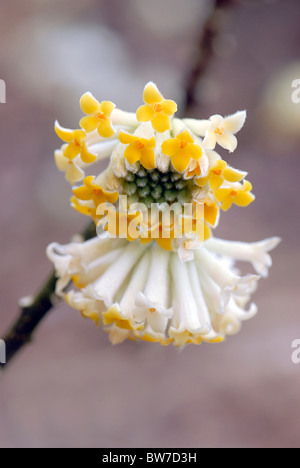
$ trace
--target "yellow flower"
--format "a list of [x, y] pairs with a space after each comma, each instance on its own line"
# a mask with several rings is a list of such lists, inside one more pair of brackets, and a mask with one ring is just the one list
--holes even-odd
[[181, 173], [185, 171], [189, 164], [191, 159], [198, 161], [202, 155], [202, 150], [200, 146], [194, 143], [194, 140], [188, 130], [184, 130], [174, 138], [169, 139], [163, 142], [162, 147], [162, 152], [168, 156], [170, 156], [173, 165], [176, 170]]
[[119, 134], [119, 139], [121, 143], [128, 145], [125, 151], [124, 156], [129, 163], [129, 164], [133, 164], [139, 160], [146, 169], [150, 170], [155, 168], [155, 160], [154, 149], [156, 142], [154, 137], [147, 139], [138, 137], [127, 133], [121, 130]]
[[82, 110], [88, 117], [83, 117], [80, 121], [80, 125], [85, 131], [89, 133], [96, 129], [101, 137], [107, 138], [111, 137], [115, 132], [112, 127], [110, 118], [111, 114], [115, 107], [113, 103], [109, 101], [102, 101], [101, 103], [96, 99], [93, 96], [89, 91], [81, 97], [80, 101], [80, 105]]
[[223, 184], [224, 180], [231, 182], [239, 182], [245, 177], [246, 173], [235, 169], [227, 165], [226, 161], [222, 160], [223, 159], [218, 159], [213, 167], [209, 171], [208, 175], [205, 177], [199, 178], [195, 180], [198, 186], [203, 187], [209, 182], [210, 187], [213, 192], [219, 189], [222, 184]]
[[251, 192], [252, 188], [252, 184], [248, 181], [244, 181], [243, 185], [228, 187], [218, 189], [215, 193], [216, 200], [221, 203], [222, 203], [221, 208], [223, 211], [227, 211], [232, 205], [234, 202], [238, 206], [245, 207], [254, 201], [255, 197]]
[[105, 190], [100, 186], [94, 183], [94, 176], [89, 176], [84, 179], [84, 185], [80, 187], [72, 190], [76, 198], [83, 201], [93, 200], [96, 208], [100, 203], [105, 203], [107, 200], [110, 204], [116, 202], [118, 198], [118, 192], [110, 192]]
[[74, 130], [63, 128], [56, 120], [55, 125], [55, 131], [58, 136], [67, 144], [62, 147], [63, 155], [70, 160], [74, 160], [79, 154], [82, 161], [86, 163], [90, 163], [94, 162], [97, 158], [94, 154], [90, 153], [87, 149], [85, 141], [86, 137], [86, 132], [80, 129]]
[[156, 131], [161, 133], [171, 128], [170, 121], [170, 117], [177, 111], [177, 107], [176, 103], [172, 100], [165, 100], [154, 83], [150, 82], [146, 86], [143, 93], [143, 99], [145, 104], [141, 106], [137, 109], [136, 116], [138, 121], [146, 122], [151, 121], [153, 127]]

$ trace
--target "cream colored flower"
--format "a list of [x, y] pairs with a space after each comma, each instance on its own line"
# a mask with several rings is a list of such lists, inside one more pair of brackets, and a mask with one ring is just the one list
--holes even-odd
[[[240, 275], [235, 265], [235, 259], [252, 262], [257, 271], [266, 276], [271, 261], [268, 252], [278, 244], [279, 239], [275, 238], [252, 244], [227, 242], [214, 238], [195, 250], [195, 259], [182, 263], [176, 253], [164, 251], [154, 242], [143, 245], [137, 241], [129, 242], [124, 239], [112, 239], [103, 237], [80, 243], [72, 243], [67, 245], [51, 244], [47, 251], [48, 257], [54, 263], [58, 280], [56, 292], [64, 297], [73, 308], [80, 310], [83, 316], [90, 318], [107, 332], [114, 343], [120, 342], [127, 338], [158, 342], [165, 345], [171, 343], [180, 347], [189, 343], [214, 342], [223, 341], [227, 335], [238, 331], [242, 321], [252, 317], [257, 312], [253, 303], [247, 311], [246, 305], [255, 290], [259, 276], [252, 274], [245, 276]], [[65, 290], [70, 281], [74, 282], [71, 289]]]
[[241, 111], [225, 118], [220, 115], [214, 115], [208, 120], [201, 120], [197, 121], [192, 119], [184, 119], [184, 123], [198, 136], [205, 137], [203, 143], [205, 148], [213, 150], [217, 143], [222, 147], [234, 153], [238, 143], [235, 134], [240, 131], [244, 124], [246, 119], [246, 111]]

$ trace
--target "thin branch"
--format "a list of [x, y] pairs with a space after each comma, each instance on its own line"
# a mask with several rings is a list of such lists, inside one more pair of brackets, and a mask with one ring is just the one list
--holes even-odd
[[198, 86], [201, 79], [205, 74], [214, 54], [214, 43], [217, 37], [220, 33], [220, 14], [229, 8], [240, 3], [240, 0], [216, 0], [215, 5], [204, 26], [199, 37], [192, 65], [186, 79], [184, 107], [184, 113], [190, 112], [191, 110], [197, 103], [196, 95]]
[[[55, 295], [55, 290], [57, 279], [54, 272], [53, 272], [43, 285], [34, 298], [30, 305], [21, 307], [19, 316], [15, 322], [7, 332], [3, 339], [6, 349], [6, 364], [0, 364], [0, 368], [4, 368], [8, 363], [22, 347], [31, 342], [34, 331], [45, 316], [59, 300], [58, 296]], [[91, 223], [81, 234], [82, 238], [86, 240], [90, 239], [96, 235], [95, 223]]]

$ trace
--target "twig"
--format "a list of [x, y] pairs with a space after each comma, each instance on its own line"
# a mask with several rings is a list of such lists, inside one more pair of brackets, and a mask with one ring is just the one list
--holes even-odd
[[215, 6], [208, 18], [200, 34], [192, 66], [186, 78], [185, 95], [184, 106], [183, 106], [185, 113], [190, 112], [193, 107], [197, 104], [196, 93], [199, 82], [205, 73], [214, 55], [214, 42], [219, 34], [220, 32], [220, 13], [221, 13], [228, 8], [238, 4], [241, 0], [215, 0]]
[[[54, 271], [43, 285], [34, 298], [30, 305], [21, 307], [20, 314], [15, 322], [6, 334], [3, 339], [6, 349], [6, 364], [0, 364], [0, 368], [4, 368], [19, 350], [25, 345], [31, 342], [33, 333], [38, 325], [49, 311], [53, 308], [53, 300], [55, 297], [55, 304], [60, 299], [55, 294], [56, 279]], [[95, 223], [91, 223], [81, 234], [84, 240], [90, 239], [96, 235]]]

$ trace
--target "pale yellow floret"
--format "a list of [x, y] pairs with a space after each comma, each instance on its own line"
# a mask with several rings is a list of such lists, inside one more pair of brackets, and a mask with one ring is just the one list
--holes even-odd
[[171, 100], [164, 99], [162, 95], [159, 91], [154, 83], [150, 82], [146, 86], [143, 93], [143, 99], [145, 103], [144, 105], [140, 106], [137, 110], [136, 116], [138, 121], [143, 122], [151, 121], [153, 127], [156, 131], [160, 133], [170, 130], [171, 126], [170, 122], [170, 118], [177, 110], [177, 106], [175, 102]]
[[154, 136], [149, 139], [143, 138], [138, 137], [130, 134], [120, 130], [119, 139], [121, 143], [128, 145], [125, 150], [124, 155], [125, 159], [130, 163], [128, 164], [133, 164], [139, 161], [146, 169], [150, 170], [155, 168], [155, 157], [154, 150], [156, 143], [155, 137]]
[[80, 129], [76, 130], [67, 129], [60, 126], [56, 120], [55, 124], [55, 128], [56, 134], [66, 143], [62, 148], [63, 155], [71, 161], [80, 155], [81, 160], [85, 163], [92, 163], [97, 159], [96, 155], [88, 151], [85, 140], [86, 140], [86, 132]]
[[242, 186], [240, 183], [238, 187], [234, 186], [230, 187], [222, 187], [215, 192], [215, 196], [217, 201], [221, 203], [221, 210], [226, 211], [231, 207], [233, 203], [241, 207], [246, 207], [255, 200], [255, 196], [251, 193], [252, 187], [251, 183], [245, 180]]
[[203, 187], [209, 183], [210, 188], [214, 192], [219, 189], [225, 180], [229, 182], [239, 182], [245, 177], [246, 173], [235, 169], [227, 165], [226, 161], [222, 159], [218, 159], [213, 167], [211, 167], [207, 176], [206, 177], [198, 178], [195, 181], [198, 186]]
[[115, 107], [113, 103], [109, 101], [103, 101], [100, 103], [91, 93], [87, 92], [81, 97], [80, 101], [80, 105], [82, 110], [87, 116], [82, 118], [80, 121], [80, 125], [85, 131], [89, 133], [95, 130], [97, 130], [100, 136], [107, 138], [113, 136], [115, 132], [112, 126], [110, 116]]
[[162, 147], [162, 152], [168, 156], [170, 156], [174, 168], [179, 172], [184, 172], [187, 168], [191, 160], [192, 159], [197, 161], [201, 158], [202, 154], [202, 150], [200, 146], [194, 143], [194, 139], [188, 130], [185, 130], [180, 133], [174, 138], [169, 139], [163, 142]]

